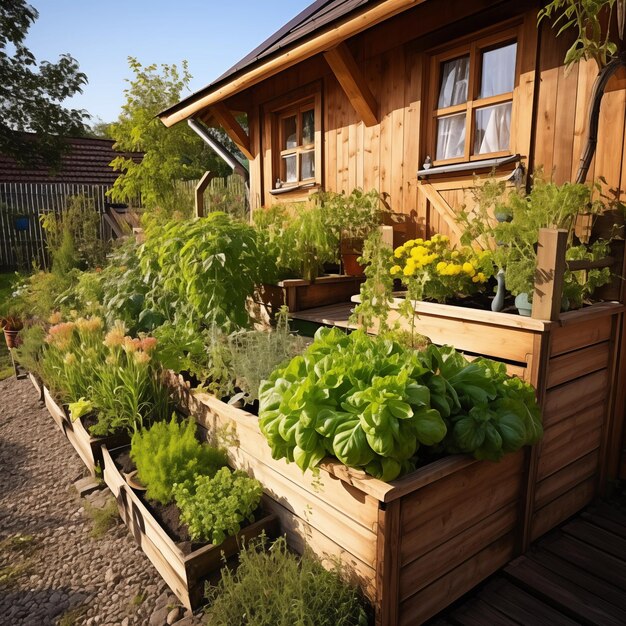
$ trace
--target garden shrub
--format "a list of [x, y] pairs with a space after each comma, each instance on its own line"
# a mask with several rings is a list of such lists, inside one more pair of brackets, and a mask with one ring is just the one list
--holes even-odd
[[218, 586], [208, 588], [209, 607], [205, 612], [208, 624], [215, 626], [366, 626], [369, 622], [365, 602], [357, 589], [343, 582], [339, 565], [333, 571], [327, 571], [313, 554], [307, 551], [301, 559], [289, 551], [285, 538], [280, 538], [271, 545], [264, 537], [243, 548], [239, 555], [239, 565], [236, 572], [224, 567]]
[[210, 446], [201, 444], [196, 437], [196, 425], [192, 418], [180, 423], [173, 415], [169, 422], [157, 422], [148, 429], [139, 431], [132, 436], [131, 457], [137, 466], [138, 478], [147, 488], [146, 494], [148, 498], [167, 505], [172, 499], [172, 492], [175, 484], [193, 480], [196, 475], [214, 475], [216, 471], [228, 463], [224, 452]]
[[177, 506], [180, 510], [180, 518], [188, 527], [190, 535], [195, 541], [208, 541], [215, 545], [221, 544], [228, 536], [235, 535], [241, 528], [242, 522], [254, 522], [254, 512], [258, 508], [262, 494], [262, 485], [242, 471], [232, 471], [227, 467], [222, 467], [213, 476], [198, 474], [194, 479], [175, 486], [173, 490]]

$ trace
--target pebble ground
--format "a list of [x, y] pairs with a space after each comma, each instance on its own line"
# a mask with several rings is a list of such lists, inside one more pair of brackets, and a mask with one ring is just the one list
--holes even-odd
[[83, 464], [68, 441], [59, 431], [44, 407], [39, 404], [37, 395], [30, 381], [11, 378], [0, 382], [0, 625], [13, 626], [96, 626], [131, 626], [162, 626], [175, 623], [179, 626], [200, 626], [202, 617], [184, 610], [122, 524], [112, 515], [112, 527], [98, 538], [92, 536], [94, 521], [85, 508], [91, 508], [76, 493], [73, 483], [87, 474]]

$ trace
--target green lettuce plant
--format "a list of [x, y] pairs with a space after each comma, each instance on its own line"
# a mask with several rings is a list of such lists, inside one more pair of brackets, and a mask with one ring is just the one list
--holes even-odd
[[175, 484], [192, 480], [198, 475], [213, 476], [217, 470], [227, 464], [227, 458], [223, 451], [199, 442], [196, 436], [196, 424], [192, 418], [179, 423], [174, 415], [170, 421], [157, 422], [149, 428], [138, 431], [132, 437], [130, 457], [136, 464], [139, 480], [147, 487], [146, 496], [163, 504], [169, 503], [173, 498], [173, 491]]
[[245, 521], [254, 522], [254, 513], [258, 507], [262, 496], [262, 487], [259, 481], [249, 477], [242, 471], [233, 472], [227, 467], [222, 467], [212, 476], [197, 474], [194, 479], [175, 486], [173, 490], [176, 503], [180, 510], [180, 518], [188, 527], [190, 535], [195, 541], [208, 541], [215, 545], [220, 545], [227, 537], [237, 533]]
[[482, 359], [470, 363], [452, 348], [431, 346], [419, 353], [387, 338], [371, 337], [360, 331], [347, 335], [336, 329], [319, 329], [312, 345], [300, 356], [294, 358], [286, 367], [276, 370], [260, 389], [259, 425], [272, 450], [273, 457], [294, 461], [303, 470], [314, 467], [327, 455], [333, 456], [349, 467], [361, 468], [382, 480], [390, 480], [414, 468], [422, 449], [428, 457], [434, 451], [460, 451], [473, 454], [478, 458], [497, 460], [505, 453], [537, 440], [541, 433], [541, 420], [532, 388], [518, 380], [508, 378], [504, 367]]

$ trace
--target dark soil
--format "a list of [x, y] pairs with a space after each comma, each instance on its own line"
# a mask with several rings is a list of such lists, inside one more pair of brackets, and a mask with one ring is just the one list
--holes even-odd
[[90, 429], [98, 423], [97, 417], [93, 412], [87, 415], [80, 418], [83, 425], [88, 432], [92, 432]]

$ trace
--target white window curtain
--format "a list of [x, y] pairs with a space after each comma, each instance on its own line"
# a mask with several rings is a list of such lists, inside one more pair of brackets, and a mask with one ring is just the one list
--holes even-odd
[[456, 158], [463, 156], [465, 151], [465, 141], [466, 113], [443, 117], [438, 120], [437, 131], [437, 143], [436, 160], [442, 160]]
[[438, 104], [438, 108], [444, 108], [461, 104], [467, 101], [469, 70], [469, 56], [445, 62], [442, 68], [442, 78]]
[[514, 86], [517, 43], [512, 43], [505, 46], [484, 52], [482, 56], [482, 62], [481, 85], [480, 97], [485, 98], [513, 91]]
[[510, 141], [510, 134], [511, 114], [512, 104], [509, 102], [503, 104], [476, 110], [476, 132], [474, 150], [474, 154], [484, 154], [508, 150]]

